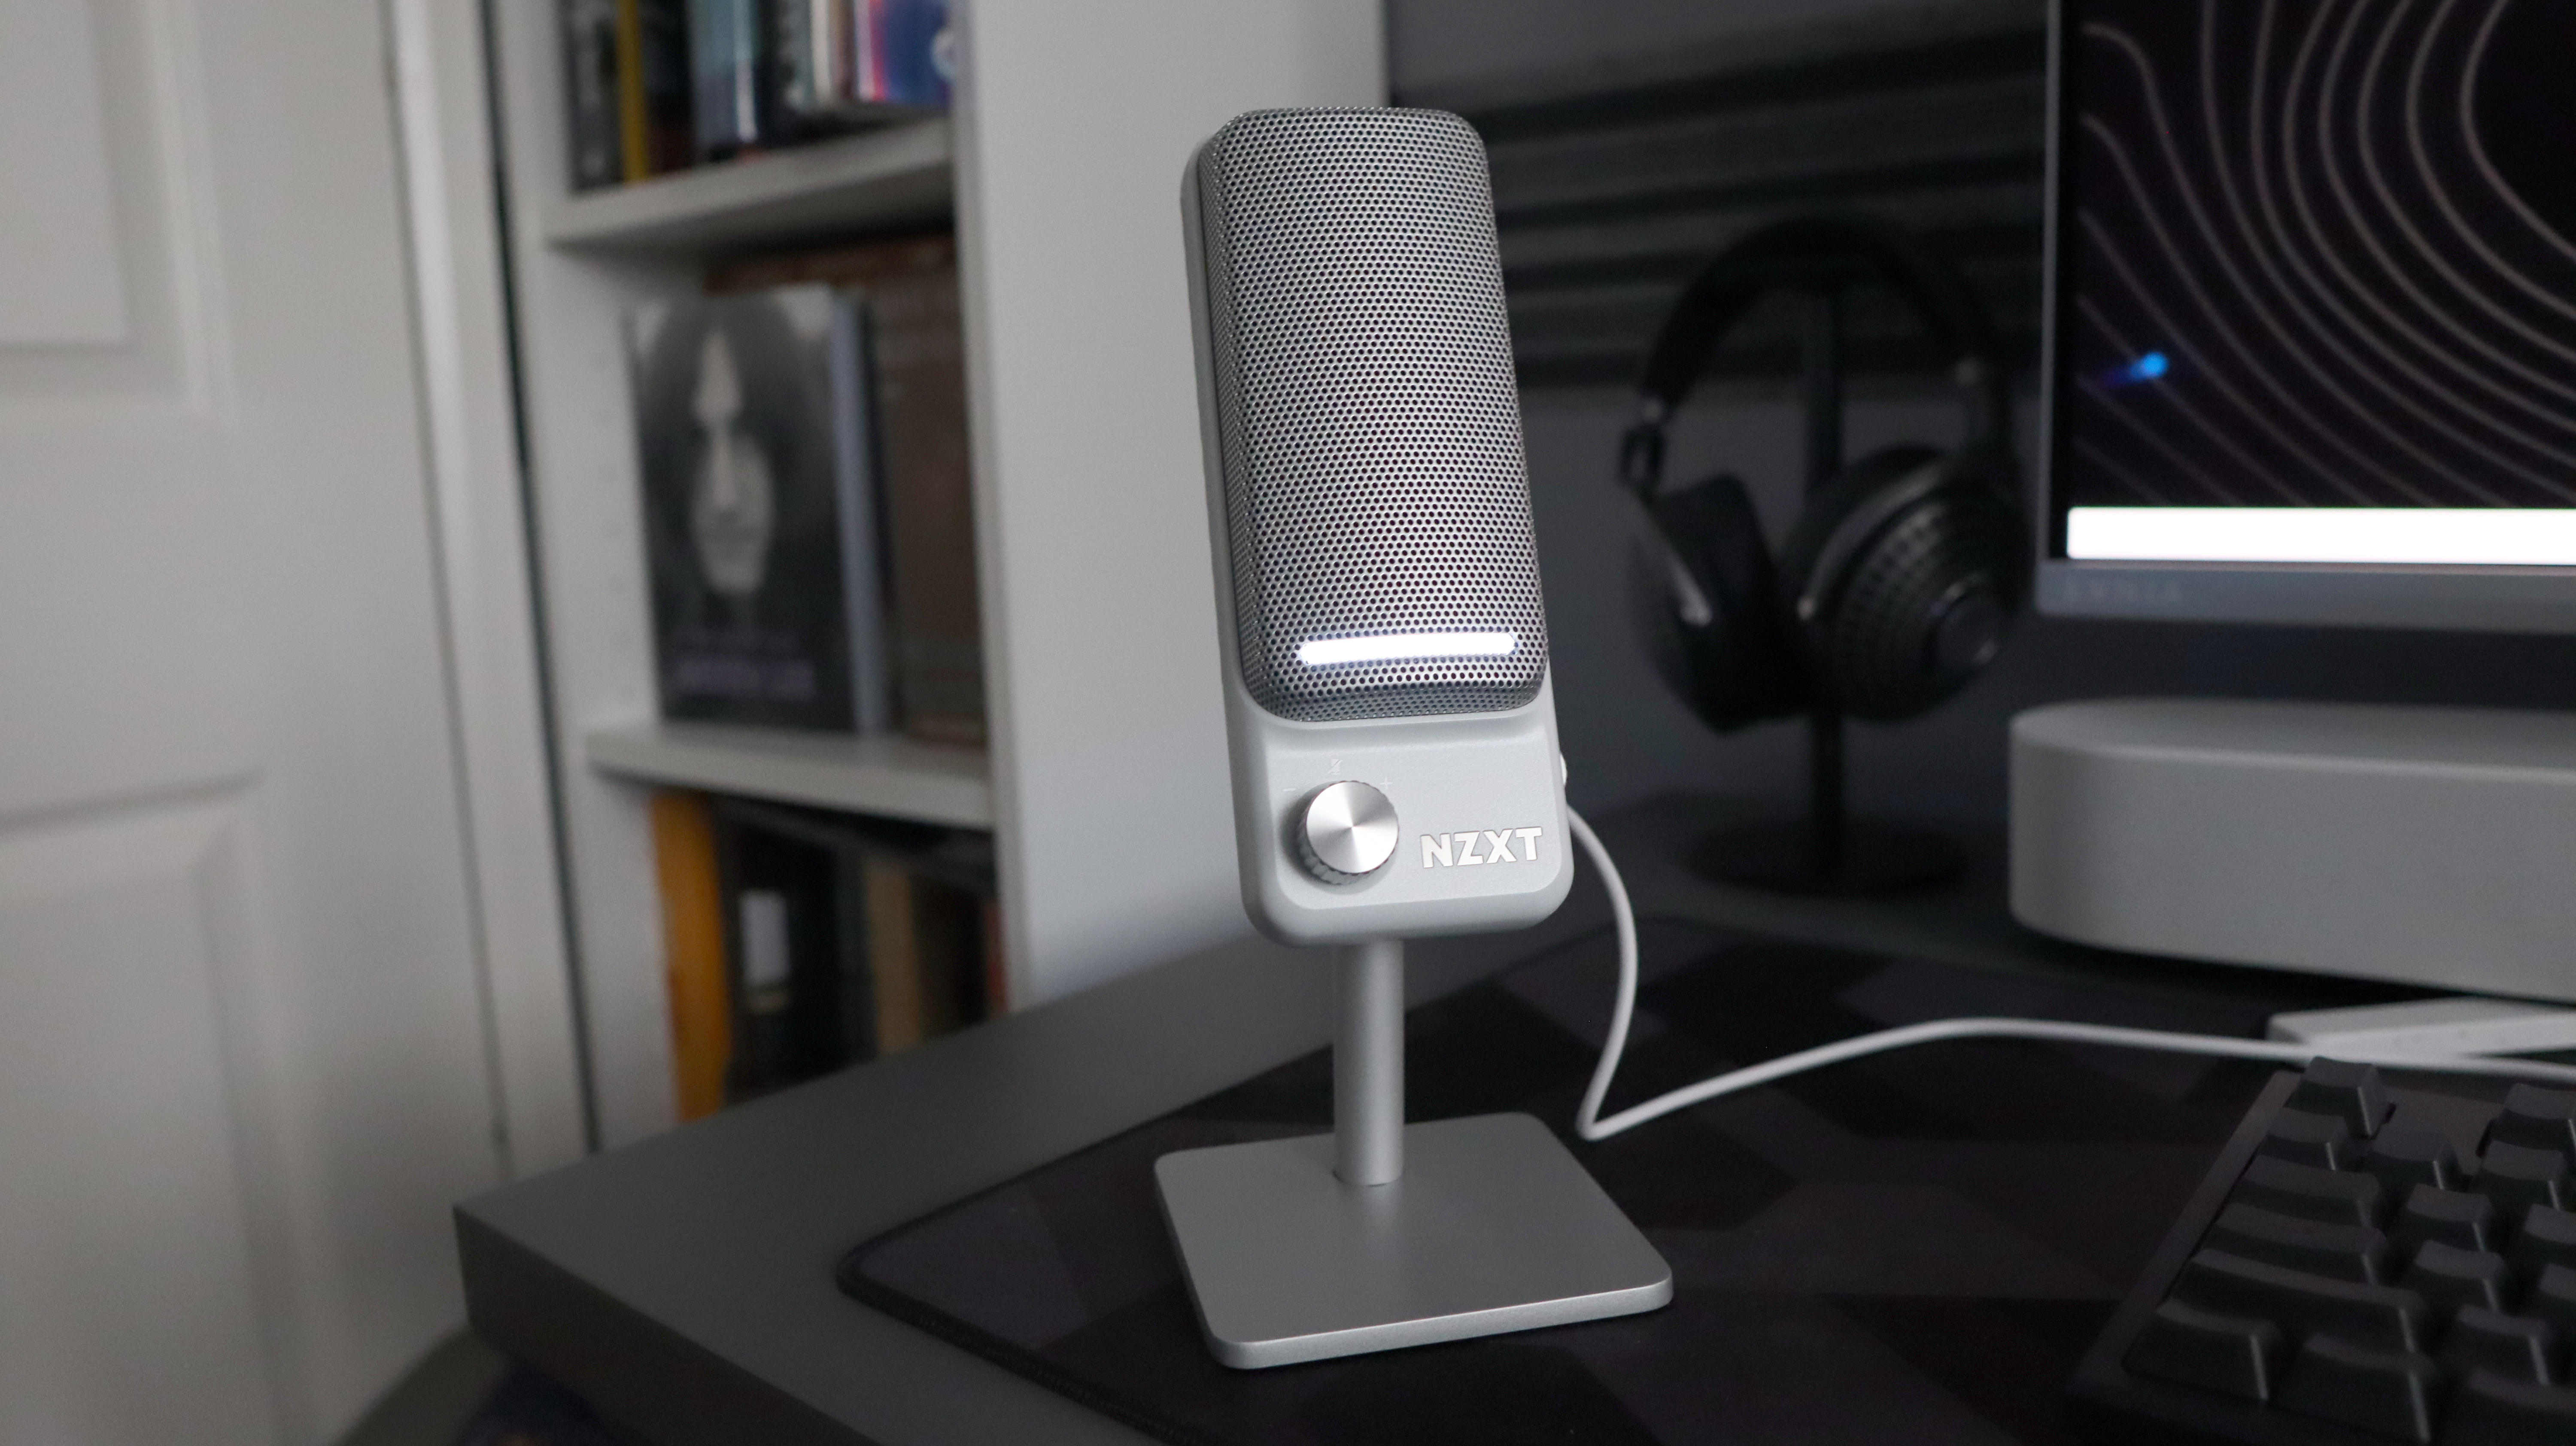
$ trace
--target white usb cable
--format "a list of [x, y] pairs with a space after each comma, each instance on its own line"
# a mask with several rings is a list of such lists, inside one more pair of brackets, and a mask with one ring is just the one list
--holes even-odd
[[[1639, 972], [1637, 929], [1629, 894], [1612, 858], [1588, 823], [1568, 809], [1570, 828], [1603, 878], [1612, 909], [1618, 948], [1618, 986], [1608, 1037], [1576, 1117], [1577, 1132], [1584, 1140], [1599, 1141], [1670, 1113], [1795, 1074], [1878, 1053], [1944, 1040], [2006, 1038], [2103, 1045], [2158, 1051], [2305, 1064], [2319, 1052], [2303, 1044], [2031, 1019], [1961, 1018], [1926, 1022], [1863, 1035], [1721, 1074], [1630, 1107], [1604, 1120], [1598, 1115], [1625, 1049], [1634, 1011]], [[2359, 1063], [2541, 1081], [2576, 1087], [2576, 1067], [2525, 1060], [2337, 1049], [2333, 1057]]]

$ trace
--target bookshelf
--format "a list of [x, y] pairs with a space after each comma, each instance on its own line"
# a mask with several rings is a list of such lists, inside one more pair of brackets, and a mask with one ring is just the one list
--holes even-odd
[[950, 121], [940, 116], [557, 199], [543, 211], [542, 231], [548, 244], [576, 251], [714, 255], [790, 244], [800, 237], [847, 235], [856, 230], [928, 225], [951, 214], [953, 145]]
[[[670, 1009], [649, 813], [654, 788], [674, 785], [980, 830], [993, 838], [1010, 1003], [1033, 1004], [1246, 932], [1235, 875], [1177, 189], [1189, 150], [1233, 114], [1268, 105], [1374, 105], [1385, 98], [1379, 0], [1113, 0], [1073, 7], [957, 0], [959, 77], [951, 114], [578, 196], [568, 190], [561, 39], [549, 1], [490, 7], [517, 415], [535, 557], [555, 786], [590, 1084], [604, 1144], [658, 1131], [674, 1118]], [[655, 705], [635, 435], [621, 320], [637, 302], [700, 287], [710, 261], [953, 224], [963, 292], [977, 566], [990, 746], [979, 753], [886, 738], [832, 740], [650, 724]]]
[[641, 783], [690, 788], [951, 827], [990, 830], [995, 824], [988, 758], [982, 750], [927, 744], [897, 735], [853, 737], [681, 723], [643, 722], [593, 729], [582, 736], [586, 763], [600, 774]]

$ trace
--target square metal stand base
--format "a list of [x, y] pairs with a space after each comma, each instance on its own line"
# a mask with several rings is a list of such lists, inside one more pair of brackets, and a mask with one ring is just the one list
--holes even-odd
[[1668, 1265], [1563, 1145], [1530, 1115], [1500, 1114], [1410, 1125], [1403, 1130], [1403, 1175], [1385, 1186], [1350, 1187], [1334, 1174], [1334, 1136], [1323, 1135], [1178, 1152], [1155, 1163], [1161, 1198], [1211, 1350], [1228, 1367], [1261, 1368], [1643, 1312], [1669, 1302], [1673, 1283]]

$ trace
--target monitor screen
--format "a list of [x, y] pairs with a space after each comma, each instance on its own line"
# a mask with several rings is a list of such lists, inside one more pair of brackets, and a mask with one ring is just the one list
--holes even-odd
[[[2576, 114], [2566, 7], [2548, 0], [2061, 0], [2055, 17], [2044, 606], [2458, 626], [2576, 626], [2576, 503]], [[2268, 589], [2254, 575], [2321, 571], [2381, 575], [2353, 586], [2314, 577]], [[2515, 576], [2480, 614], [2475, 575]], [[2125, 580], [2084, 607], [2083, 570]], [[2195, 569], [2238, 574], [2221, 586], [2196, 584]], [[2443, 575], [2432, 588], [2406, 588], [2408, 571]]]

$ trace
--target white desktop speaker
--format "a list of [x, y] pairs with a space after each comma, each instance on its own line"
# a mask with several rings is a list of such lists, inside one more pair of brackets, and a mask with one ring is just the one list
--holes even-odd
[[2011, 729], [2011, 911], [2029, 927], [2060, 937], [2125, 950], [2559, 1001], [2576, 1000], [2576, 728], [2564, 714], [2467, 709], [2180, 699], [2117, 699], [2055, 705], [2018, 714]]
[[1571, 864], [1515, 381], [1482, 143], [1459, 118], [1437, 112], [1380, 109], [1254, 111], [1224, 126], [1192, 159], [1183, 193], [1242, 891], [1250, 918], [1283, 942], [1341, 945], [1342, 1007], [1334, 1049], [1335, 1134], [1180, 1152], [1157, 1161], [1158, 1188], [1210, 1349], [1229, 1366], [1269, 1366], [1647, 1310], [1671, 1298], [1670, 1270], [1560, 1142], [1526, 1114], [1403, 1124], [1403, 937], [1524, 927], [1549, 915], [1569, 892]]

